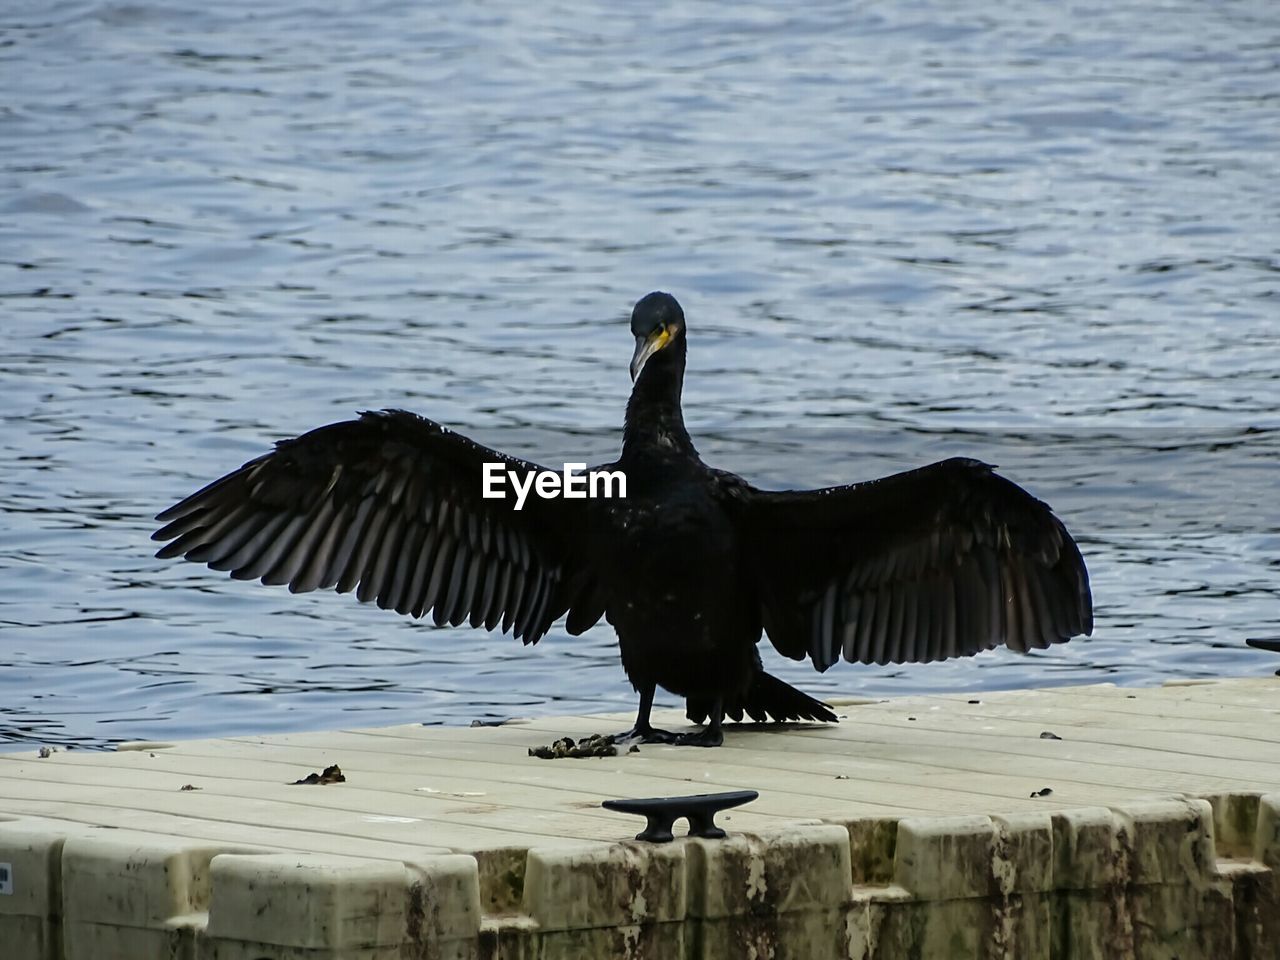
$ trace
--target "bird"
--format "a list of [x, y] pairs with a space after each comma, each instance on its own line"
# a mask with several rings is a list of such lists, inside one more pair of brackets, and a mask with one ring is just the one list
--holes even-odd
[[[537, 643], [562, 616], [568, 635], [579, 636], [604, 618], [616, 631], [622, 668], [639, 697], [635, 723], [615, 740], [719, 747], [727, 720], [835, 722], [831, 707], [766, 672], [758, 649], [764, 636], [781, 655], [825, 671], [839, 660], [865, 664], [916, 663], [966, 656], [1003, 645], [1025, 654], [1093, 632], [1093, 606], [1087, 570], [1078, 546], [1051, 508], [980, 460], [956, 457], [874, 480], [820, 489], [768, 491], [703, 462], [684, 423], [681, 397], [688, 349], [686, 315], [673, 295], [655, 291], [637, 301], [629, 319], [635, 342], [620, 453], [615, 461], [585, 470], [585, 476], [624, 477], [625, 496], [529, 496], [519, 505], [513, 487], [529, 490], [546, 467], [499, 452], [420, 415], [397, 409], [366, 411], [288, 439], [158, 514], [159, 558], [181, 557], [232, 576], [302, 592], [331, 589], [412, 617], [512, 634], [526, 644]], [[650, 710], [658, 687], [683, 698], [694, 731], [675, 733], [653, 727]], [[513, 481], [487, 497], [484, 478], [496, 469]]]

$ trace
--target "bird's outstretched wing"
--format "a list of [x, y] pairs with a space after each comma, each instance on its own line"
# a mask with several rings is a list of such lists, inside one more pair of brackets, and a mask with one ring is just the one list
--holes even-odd
[[276, 444], [274, 451], [252, 460], [156, 516], [165, 525], [152, 539], [169, 542], [156, 554], [162, 558], [181, 556], [241, 579], [288, 585], [293, 593], [332, 588], [418, 618], [431, 609], [435, 622], [510, 629], [527, 643], [536, 642], [579, 595], [592, 595], [591, 577], [563, 532], [566, 501], [527, 497], [520, 512], [512, 510], [513, 500], [482, 497], [483, 463], [493, 461], [522, 476], [542, 468], [500, 453], [406, 411], [363, 412], [358, 419], [331, 424]]
[[952, 459], [866, 483], [809, 491], [767, 492], [744, 486], [734, 494], [749, 562], [758, 581], [764, 627], [778, 651], [797, 660], [809, 656], [819, 671], [840, 659], [866, 663], [924, 662], [971, 654], [1003, 644], [1021, 652], [1042, 648], [1092, 631], [1092, 603], [1085, 564], [1074, 541], [1049, 507], [977, 460]]

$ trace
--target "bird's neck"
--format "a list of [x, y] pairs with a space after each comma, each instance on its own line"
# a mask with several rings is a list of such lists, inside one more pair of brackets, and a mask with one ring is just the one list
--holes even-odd
[[654, 453], [661, 454], [696, 452], [684, 424], [681, 405], [681, 396], [686, 357], [686, 344], [682, 339], [669, 348], [656, 354], [646, 363], [633, 387], [626, 411], [623, 450], [624, 458]]

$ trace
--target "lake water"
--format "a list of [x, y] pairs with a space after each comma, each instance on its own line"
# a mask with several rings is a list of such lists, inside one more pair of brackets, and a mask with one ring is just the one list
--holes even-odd
[[54, 2], [0, 11], [0, 743], [99, 746], [118, 741], [633, 708], [608, 626], [571, 639], [559, 628], [532, 650], [505, 636], [425, 626], [331, 594], [298, 596], [152, 557], [152, 514], [282, 438], [370, 407], [404, 406], [544, 463], [613, 455], [628, 387], [630, 304], [655, 287], [682, 299], [692, 332], [685, 412], [705, 456], [762, 484], [807, 486], [869, 478], [958, 452], [988, 459], [1054, 505], [1081, 543], [1094, 579], [1096, 635], [1028, 658], [1001, 651], [932, 666], [811, 668], [768, 657], [783, 677], [822, 697], [1270, 673], [1278, 658], [1243, 646], [1245, 636], [1280, 635], [1280, 189], [1280, 23], [1274, 2], [1067, 5], [1041, 2], [425, 4], [407, 0]]

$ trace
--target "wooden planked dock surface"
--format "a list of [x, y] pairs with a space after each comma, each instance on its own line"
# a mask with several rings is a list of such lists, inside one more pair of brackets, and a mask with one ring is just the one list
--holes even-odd
[[[643, 822], [600, 809], [602, 799], [755, 789], [760, 799], [718, 818], [731, 833], [760, 837], [835, 824], [847, 831], [853, 845], [852, 885], [903, 885], [890, 838], [881, 874], [858, 876], [859, 840], [878, 834], [875, 824], [1042, 822], [1078, 809], [1119, 810], [1168, 797], [1208, 798], [1215, 859], [1253, 861], [1263, 818], [1258, 798], [1280, 794], [1280, 679], [1265, 677], [1128, 689], [1105, 685], [925, 696], [838, 704], [839, 725], [729, 726], [724, 748], [648, 746], [610, 758], [542, 760], [528, 756], [528, 748], [567, 735], [578, 737], [627, 727], [630, 715], [544, 718], [492, 727], [448, 728], [417, 725], [137, 745], [114, 752], [0, 753], [0, 862], [4, 862], [3, 835], [38, 824], [44, 835], [94, 839], [111, 830], [142, 848], [207, 850], [207, 855], [297, 853], [400, 864], [460, 862], [457, 853], [477, 862], [481, 918], [496, 945], [503, 914], [521, 915], [529, 853], [605, 856], [635, 834]], [[347, 782], [317, 787], [292, 783], [332, 764], [339, 764]], [[514, 892], [495, 889], [495, 876], [504, 869], [520, 876]], [[678, 729], [682, 718], [670, 713], [654, 722]]]

